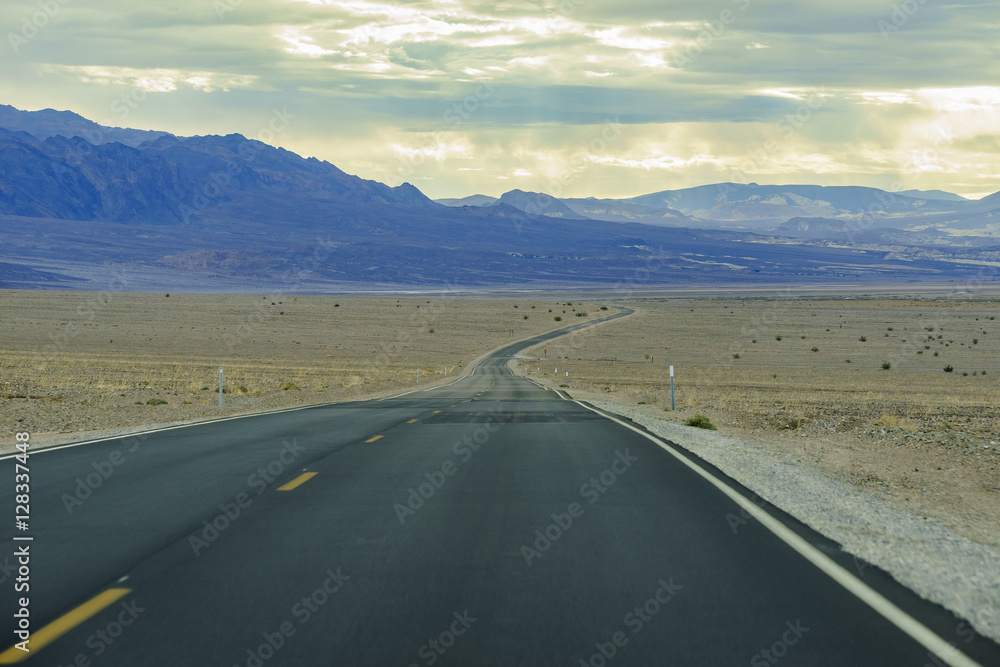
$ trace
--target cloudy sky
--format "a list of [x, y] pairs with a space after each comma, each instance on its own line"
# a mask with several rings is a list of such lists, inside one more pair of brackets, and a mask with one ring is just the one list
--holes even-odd
[[[569, 196], [622, 197], [722, 181], [869, 185], [889, 189], [944, 189], [974, 198], [1000, 190], [1000, 2], [951, 3], [938, 0], [839, 0], [835, 2], [740, 0], [681, 2], [673, 0], [426, 0], [415, 2], [377, 0], [3, 0], [0, 19], [6, 37], [0, 47], [0, 101], [22, 109], [65, 108], [107, 125], [166, 130], [180, 135], [240, 133], [332, 162], [346, 171], [395, 185], [408, 180], [432, 197], [497, 194], [516, 188]], [[289, 121], [273, 138], [267, 128], [278, 111]]]

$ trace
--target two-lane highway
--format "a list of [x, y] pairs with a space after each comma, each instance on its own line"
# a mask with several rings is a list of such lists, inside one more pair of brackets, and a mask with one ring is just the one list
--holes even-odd
[[[508, 346], [483, 361], [471, 375], [447, 386], [379, 401], [332, 405], [161, 431], [136, 439], [112, 440], [32, 455], [31, 614], [35, 636], [27, 665], [205, 665], [637, 665], [934, 665], [930, 647], [938, 646], [945, 664], [1000, 664], [999, 647], [871, 569], [860, 586], [876, 594], [871, 600], [830, 574], [823, 559], [849, 567], [850, 559], [829, 542], [778, 512], [757, 519], [715, 483], [745, 494], [741, 487], [704, 465], [705, 475], [644, 434], [510, 372], [504, 365], [510, 355], [537, 341]], [[2, 627], [8, 645], [14, 644], [12, 577], [7, 562]], [[2, 507], [14, 506], [10, 483], [0, 489]], [[789, 537], [766, 525], [772, 515], [788, 526]], [[9, 649], [0, 663], [26, 658]], [[747, 517], [734, 531], [732, 517]]]

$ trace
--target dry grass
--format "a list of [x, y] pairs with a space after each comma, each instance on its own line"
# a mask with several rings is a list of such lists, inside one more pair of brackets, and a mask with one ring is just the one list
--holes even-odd
[[[420, 298], [171, 294], [0, 291], [0, 413], [21, 428], [39, 433], [101, 430], [217, 415], [218, 369], [223, 365], [226, 414], [294, 405], [361, 398], [412, 388], [419, 377], [422, 384], [441, 382], [495, 346], [559, 326], [548, 311], [589, 312], [589, 317], [573, 317], [574, 323], [597, 316], [599, 305], [515, 300], [474, 300], [449, 296]], [[166, 405], [146, 406], [152, 398], [168, 401]], [[283, 389], [289, 382], [300, 390]]]
[[[670, 392], [668, 365], [675, 364], [676, 402], [686, 410], [714, 410], [721, 422], [753, 428], [788, 427], [789, 423], [836, 415], [845, 420], [916, 430], [937, 416], [950, 415], [974, 433], [996, 433], [996, 424], [977, 419], [977, 415], [1000, 402], [1000, 329], [992, 318], [1000, 313], [996, 303], [954, 303], [895, 301], [847, 301], [679, 300], [640, 302], [639, 311], [629, 319], [550, 350], [541, 372], [570, 371], [571, 386], [618, 396], [622, 400], [669, 406]], [[955, 372], [943, 372], [944, 365], [953, 365]], [[890, 362], [892, 370], [882, 370], [883, 362]], [[541, 348], [528, 353], [542, 357]]]
[[[948, 523], [971, 538], [1000, 546], [1000, 411], [1000, 319], [997, 301], [667, 299], [636, 301], [636, 315], [551, 345], [540, 368], [532, 362], [520, 363], [521, 371], [554, 387], [567, 383], [574, 397], [628, 404], [660, 418], [682, 421], [697, 413], [706, 415], [724, 433], [763, 442], [797, 461], [820, 468], [827, 475], [870, 489]], [[677, 412], [670, 412], [669, 364], [675, 365]], [[543, 357], [542, 348], [528, 353]]]

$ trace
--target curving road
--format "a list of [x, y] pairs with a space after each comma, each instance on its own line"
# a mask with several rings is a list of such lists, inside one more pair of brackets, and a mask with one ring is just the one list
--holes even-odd
[[[32, 654], [8, 649], [0, 664], [157, 666], [394, 665], [882, 665], [1000, 664], [1000, 647], [974, 634], [967, 624], [912, 594], [873, 567], [859, 567], [836, 546], [777, 510], [756, 508], [748, 491], [675, 445], [655, 441], [636, 428], [512, 374], [504, 365], [515, 352], [552, 337], [554, 333], [500, 349], [455, 384], [383, 400], [338, 404], [210, 423], [35, 453], [31, 456], [32, 495], [30, 579]], [[14, 644], [16, 560], [9, 527], [0, 568], [3, 634], [7, 646]], [[13, 508], [13, 459], [4, 459], [0, 507]]]

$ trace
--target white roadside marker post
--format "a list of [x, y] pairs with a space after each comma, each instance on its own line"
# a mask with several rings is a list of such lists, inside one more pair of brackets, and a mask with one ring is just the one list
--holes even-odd
[[671, 390], [671, 411], [675, 410], [674, 385], [674, 368], [672, 364], [669, 367]]
[[223, 367], [220, 367], [219, 372], [219, 408], [220, 414], [223, 410]]

